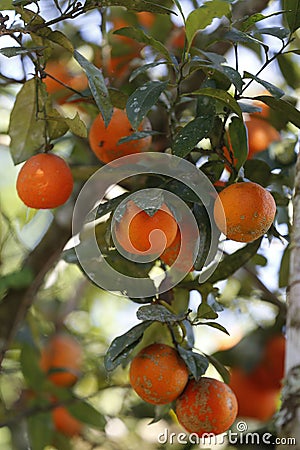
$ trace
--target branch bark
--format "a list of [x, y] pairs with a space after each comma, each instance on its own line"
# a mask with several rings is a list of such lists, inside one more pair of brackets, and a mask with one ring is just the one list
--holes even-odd
[[[293, 202], [294, 211], [293, 214], [293, 229], [291, 245], [290, 270], [289, 288], [287, 318], [287, 342], [285, 366], [285, 379], [282, 394], [282, 405], [276, 421], [278, 432], [280, 438], [296, 438], [296, 445], [292, 447], [296, 450], [300, 450], [300, 338], [300, 255], [300, 159], [299, 153], [296, 166], [295, 191]], [[280, 445], [276, 448], [282, 450], [287, 447], [287, 445]]]
[[21, 323], [24, 319], [28, 310], [32, 304], [38, 291], [42, 285], [46, 275], [60, 257], [61, 252], [71, 235], [71, 229], [60, 225], [54, 220], [46, 234], [39, 244], [28, 256], [23, 265], [23, 269], [29, 269], [32, 273], [34, 277], [33, 281], [27, 289], [19, 289], [13, 288], [9, 289], [0, 304], [0, 366], [1, 366], [4, 356], [12, 341]]

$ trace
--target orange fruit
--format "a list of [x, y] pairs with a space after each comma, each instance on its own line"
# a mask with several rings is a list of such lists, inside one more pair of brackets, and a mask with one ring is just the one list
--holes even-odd
[[255, 380], [253, 380], [251, 374], [245, 373], [241, 368], [233, 368], [231, 374], [230, 386], [237, 398], [238, 404], [238, 415], [241, 417], [245, 417], [254, 418], [263, 421], [269, 420], [277, 410], [279, 395], [279, 389], [265, 388], [257, 384]]
[[144, 400], [149, 403], [158, 405], [165, 404], [173, 401], [180, 395], [187, 383], [188, 379], [188, 369], [184, 362], [174, 348], [164, 344], [155, 343], [146, 347], [139, 352], [131, 362], [129, 375], [130, 377], [130, 384], [137, 394]]
[[50, 338], [45, 347], [42, 349], [40, 362], [40, 366], [43, 371], [47, 373], [47, 377], [56, 385], [61, 386], [71, 386], [78, 380], [82, 363], [82, 349], [79, 343], [73, 337], [60, 333]]
[[[91, 148], [97, 157], [103, 162], [108, 163], [120, 157], [148, 150], [151, 144], [152, 137], [148, 136], [142, 139], [134, 140], [120, 144], [117, 143], [121, 138], [129, 136], [134, 133], [132, 126], [129, 121], [125, 111], [115, 108], [114, 108], [111, 120], [108, 126], [106, 128], [101, 112], [96, 118], [92, 124], [89, 133], [89, 141]], [[148, 119], [144, 117], [144, 119], [138, 128], [139, 131], [147, 130], [151, 130], [151, 125]]]
[[217, 435], [226, 431], [233, 423], [237, 415], [238, 406], [236, 397], [228, 385], [216, 379], [205, 377], [201, 377], [198, 381], [191, 379], [188, 383], [184, 391], [176, 401], [175, 411], [179, 422], [189, 433], [194, 433], [200, 437], [206, 433], [213, 433]]
[[126, 206], [125, 212], [120, 221], [115, 223], [114, 231], [116, 239], [123, 248], [128, 252], [134, 254], [139, 254], [139, 252], [144, 252], [148, 255], [161, 254], [165, 248], [169, 247], [175, 239], [177, 231], [177, 223], [173, 215], [169, 209], [165, 204], [151, 216], [140, 208], [130, 199]]
[[43, 80], [46, 86], [47, 92], [53, 95], [58, 104], [62, 104], [74, 93], [66, 87], [62, 85], [59, 81], [70, 87], [75, 90], [80, 91], [84, 90], [88, 85], [88, 81], [86, 76], [84, 73], [72, 74], [68, 69], [67, 63], [62, 61], [48, 61], [45, 69], [46, 73], [52, 75], [55, 79], [51, 78], [50, 76], [46, 76]]
[[18, 175], [16, 185], [17, 191], [20, 198], [26, 205], [32, 208], [41, 209], [55, 208], [65, 203], [71, 195], [73, 188], [73, 177], [70, 168], [63, 158], [50, 153], [40, 153], [29, 158], [22, 167]]
[[263, 352], [262, 360], [258, 364], [251, 375], [251, 378], [258, 384], [263, 387], [268, 388], [280, 389], [282, 380], [284, 376], [285, 348], [286, 345], [285, 338], [282, 334], [280, 334], [271, 337], [267, 342], [265, 348]]
[[57, 406], [52, 411], [52, 416], [54, 425], [56, 430], [64, 434], [69, 437], [72, 437], [81, 433], [83, 426], [83, 424], [71, 415], [66, 408], [62, 406]]
[[[179, 262], [178, 269], [183, 272], [190, 272], [194, 270], [193, 264], [193, 260], [194, 252], [197, 236], [194, 236], [192, 232], [185, 237], [185, 244], [182, 244], [182, 240], [179, 226], [174, 240], [170, 246], [166, 248], [160, 256], [160, 258], [163, 262], [169, 266], [172, 266], [175, 262], [181, 250], [183, 252], [182, 256], [182, 260]], [[183, 228], [182, 233], [189, 232]]]
[[240, 242], [250, 242], [255, 240], [264, 235], [268, 230], [272, 224], [276, 213], [276, 204], [274, 199], [270, 193], [257, 183], [249, 182], [242, 182], [229, 185], [219, 193], [214, 206], [214, 217], [217, 226], [226, 237], [232, 240]]
[[271, 143], [282, 140], [281, 139], [280, 133], [267, 121], [260, 117], [254, 116], [250, 116], [249, 120], [246, 120], [245, 124], [247, 128], [248, 136], [248, 146], [249, 148], [248, 159], [251, 159], [255, 154], [260, 152], [268, 148]]
[[141, 11], [143, 12], [139, 12], [136, 14], [138, 22], [142, 26], [146, 29], [151, 29], [155, 21], [156, 16], [152, 13], [147, 11]]

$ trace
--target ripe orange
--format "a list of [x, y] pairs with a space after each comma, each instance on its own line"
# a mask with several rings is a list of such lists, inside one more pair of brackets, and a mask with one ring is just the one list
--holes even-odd
[[262, 359], [256, 367], [250, 377], [259, 385], [268, 388], [280, 389], [282, 380], [284, 375], [285, 347], [286, 343], [285, 338], [282, 334], [280, 334], [271, 337], [267, 342], [263, 354]]
[[201, 377], [199, 381], [192, 379], [189, 381], [185, 389], [181, 395], [176, 401], [176, 414], [179, 422], [188, 432], [197, 434], [200, 438], [204, 433], [213, 433], [217, 435], [226, 431], [233, 423], [237, 415], [238, 406], [236, 397], [228, 385], [216, 379], [205, 377]]
[[216, 224], [222, 233], [229, 239], [240, 242], [250, 242], [257, 239], [266, 233], [272, 224], [276, 213], [276, 204], [274, 199], [268, 191], [256, 183], [250, 182], [242, 182], [229, 185], [220, 192], [215, 202], [214, 209], [214, 216]]
[[[179, 254], [180, 250], [183, 252], [183, 257], [179, 264], [178, 269], [183, 272], [189, 272], [194, 270], [193, 263], [193, 254], [195, 247], [197, 236], [193, 236], [193, 232], [189, 235], [189, 239], [186, 235], [186, 245], [181, 249], [182, 241], [180, 228], [178, 227], [177, 233], [174, 240], [170, 246], [166, 248], [160, 256], [160, 258], [163, 262], [169, 266], [172, 266], [175, 262]], [[188, 230], [185, 231], [188, 232]]]
[[43, 371], [47, 373], [47, 377], [56, 385], [61, 386], [72, 386], [78, 379], [82, 363], [82, 349], [79, 343], [72, 337], [62, 333], [60, 333], [50, 338], [45, 347], [42, 349], [40, 362], [40, 366]]
[[83, 426], [83, 424], [71, 415], [66, 408], [62, 406], [57, 406], [52, 411], [52, 416], [54, 425], [57, 430], [69, 437], [72, 437], [81, 433]]
[[241, 417], [245, 417], [254, 418], [262, 421], [266, 421], [270, 419], [276, 411], [278, 405], [279, 391], [278, 389], [266, 388], [257, 384], [255, 380], [253, 380], [251, 374], [247, 374], [241, 368], [233, 368], [231, 374], [230, 386], [237, 398], [238, 404], [238, 415]]
[[82, 91], [84, 89], [88, 87], [88, 81], [86, 76], [84, 73], [72, 74], [68, 69], [66, 62], [60, 61], [47, 61], [45, 72], [53, 76], [55, 79], [51, 78], [50, 76], [45, 76], [44, 81], [48, 93], [53, 95], [58, 104], [62, 104], [72, 95], [72, 91], [67, 89], [67, 88], [57, 81], [55, 80], [56, 79], [68, 86], [78, 91]]
[[56, 155], [48, 153], [40, 153], [29, 158], [22, 167], [18, 175], [16, 186], [19, 197], [26, 205], [32, 208], [41, 209], [55, 208], [65, 203], [71, 195], [73, 187], [73, 177], [70, 169], [67, 163], [60, 157]]
[[255, 154], [264, 150], [268, 148], [271, 143], [282, 140], [281, 139], [280, 133], [267, 121], [260, 117], [255, 116], [250, 116], [249, 120], [246, 121], [245, 124], [247, 128], [248, 136], [248, 146], [249, 148], [248, 159], [251, 159]]
[[[142, 139], [130, 141], [122, 144], [118, 144], [119, 140], [124, 137], [130, 136], [134, 131], [128, 119], [125, 111], [115, 108], [114, 108], [111, 120], [108, 126], [106, 127], [101, 113], [98, 115], [92, 124], [89, 134], [89, 140], [91, 148], [98, 158], [104, 163], [108, 163], [120, 157], [148, 150], [151, 144], [152, 137], [148, 136]], [[139, 131], [146, 130], [151, 130], [151, 125], [148, 119], [146, 117], [140, 125], [138, 129]]]
[[151, 29], [155, 21], [156, 16], [152, 13], [147, 11], [141, 11], [143, 12], [139, 12], [136, 14], [138, 22], [142, 26], [146, 29]]
[[130, 367], [130, 384], [138, 395], [144, 400], [149, 403], [158, 405], [165, 404], [173, 401], [180, 395], [187, 383], [188, 379], [188, 369], [184, 362], [174, 348], [164, 344], [154, 343], [141, 350], [132, 361]]
[[116, 222], [114, 230], [116, 238], [120, 245], [128, 252], [134, 254], [139, 254], [139, 252], [144, 252], [148, 255], [161, 254], [165, 248], [169, 247], [175, 239], [177, 231], [177, 223], [173, 215], [169, 209], [165, 204], [151, 216], [140, 208], [131, 200], [127, 203], [125, 212], [120, 222]]

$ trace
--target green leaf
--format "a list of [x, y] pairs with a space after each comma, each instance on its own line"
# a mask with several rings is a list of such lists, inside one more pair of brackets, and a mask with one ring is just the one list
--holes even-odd
[[132, 93], [127, 102], [126, 109], [129, 120], [135, 130], [136, 130], [143, 119], [151, 108], [155, 105], [161, 94], [166, 88], [169, 82], [153, 81], [149, 81], [142, 86], [138, 88]]
[[297, 30], [300, 26], [300, 0], [283, 0], [283, 8], [286, 10], [285, 15], [286, 20], [290, 30], [292, 33]]
[[64, 120], [68, 126], [71, 132], [77, 136], [81, 137], [82, 138], [86, 138], [87, 136], [87, 128], [85, 124], [80, 118], [78, 111], [75, 116], [72, 118], [65, 117]]
[[36, 92], [40, 93], [40, 89], [37, 89], [36, 79], [32, 79], [24, 83], [24, 84], [16, 97], [15, 103], [11, 113], [8, 133], [11, 139], [10, 150], [14, 163], [17, 164], [26, 160], [31, 156], [45, 143], [44, 132], [45, 125], [43, 120], [37, 120], [37, 103]]
[[7, 10], [14, 9], [12, 2], [12, 0], [2, 0], [1, 3], [1, 9], [3, 10]]
[[272, 175], [271, 170], [271, 169], [268, 164], [264, 161], [258, 159], [255, 159], [251, 160], [247, 160], [244, 166], [244, 173], [245, 177], [252, 181], [257, 183], [264, 187], [268, 186], [270, 184]]
[[30, 450], [43, 450], [50, 444], [53, 433], [53, 426], [52, 417], [50, 412], [44, 412], [42, 413], [37, 413], [32, 415], [27, 418], [27, 427], [30, 445]]
[[266, 50], [270, 49], [269, 48], [264, 42], [256, 38], [255, 38], [248, 34], [237, 29], [233, 28], [232, 28], [227, 32], [225, 33], [223, 39], [228, 40], [234, 43], [239, 42], [247, 44], [257, 44], [261, 46]]
[[117, 145], [135, 140], [143, 139], [144, 138], [150, 136], [158, 135], [162, 134], [162, 133], [152, 130], [148, 130], [150, 131], [140, 131], [133, 133], [129, 136], [122, 138], [119, 140]]
[[283, 39], [289, 36], [289, 30], [283, 27], [270, 27], [266, 28], [260, 28], [259, 30], [259, 34], [265, 34], [273, 36], [278, 38], [282, 40]]
[[23, 344], [21, 352], [20, 360], [22, 373], [27, 382], [30, 387], [35, 388], [42, 385], [45, 380], [45, 374], [41, 370], [39, 364], [40, 355], [36, 348], [32, 345], [27, 344]]
[[62, 32], [57, 30], [53, 31], [49, 28], [49, 32], [50, 30], [49, 34], [48, 32], [46, 38], [52, 42], [53, 42], [59, 45], [72, 53], [74, 52], [74, 48], [71, 42]]
[[128, 37], [137, 41], [138, 42], [143, 43], [152, 47], [153, 48], [159, 53], [166, 57], [166, 59], [170, 62], [172, 62], [172, 60], [168, 50], [161, 42], [157, 40], [143, 32], [143, 30], [131, 27], [125, 27], [117, 30], [112, 34], [114, 34]]
[[208, 319], [214, 319], [218, 318], [218, 314], [205, 302], [201, 302], [198, 308], [197, 313], [197, 318]]
[[[208, 205], [204, 206], [205, 205], [195, 204], [193, 208], [193, 212], [198, 225], [200, 239], [198, 253], [193, 267], [197, 270], [201, 270], [203, 268], [204, 264], [208, 265], [212, 261], [216, 254], [218, 249], [218, 240], [217, 240], [220, 235], [217, 231], [215, 234], [216, 240], [212, 242], [212, 232], [210, 218], [208, 212]], [[209, 260], [207, 259], [210, 252], [211, 252]]]
[[104, 364], [107, 371], [111, 371], [113, 370], [124, 361], [126, 360], [129, 354], [133, 351], [136, 346], [141, 340], [145, 331], [151, 324], [153, 320], [149, 320], [141, 323], [135, 326], [128, 331], [124, 334], [114, 339], [111, 344], [105, 356], [104, 360]]
[[[102, 8], [114, 6], [121, 6], [129, 10], [141, 12], [142, 11], [147, 11], [159, 14], [176, 14], [172, 10], [164, 6], [154, 2], [146, 0], [101, 0], [101, 6]], [[85, 4], [86, 8], [91, 5], [92, 10], [95, 8], [95, 0], [87, 0]]]
[[279, 99], [285, 94], [283, 90], [272, 84], [264, 80], [263, 80], [256, 76], [248, 72], [244, 72], [243, 78], [249, 78], [254, 80], [258, 83], [262, 85], [266, 89], [277, 99]]
[[6, 275], [2, 275], [1, 279], [0, 280], [0, 290], [5, 290], [11, 288], [16, 289], [14, 290], [23, 289], [29, 286], [32, 282], [34, 277], [32, 271], [28, 268], [23, 268], [22, 271], [13, 272]]
[[180, 355], [186, 364], [191, 373], [197, 382], [199, 380], [201, 376], [205, 373], [207, 369], [209, 364], [207, 358], [204, 356], [198, 353], [194, 352], [190, 349], [186, 349], [178, 345], [177, 348]]
[[173, 154], [183, 158], [189, 154], [203, 138], [207, 137], [213, 126], [213, 117], [198, 117], [190, 122], [176, 135], [174, 139], [173, 150]]
[[220, 324], [216, 322], [200, 322], [196, 325], [206, 325], [211, 327], [214, 328], [218, 329], [218, 330], [223, 332], [228, 335], [230, 335], [230, 334], [226, 329], [225, 327]]
[[18, 47], [14, 46], [16, 47], [7, 47], [0, 49], [0, 53], [9, 58], [21, 55], [25, 55], [32, 52], [44, 50], [44, 47], [32, 47], [28, 48]]
[[271, 17], [279, 15], [281, 15], [286, 11], [281, 10], [267, 15], [265, 15], [261, 13], [256, 13], [252, 15], [245, 20], [241, 23], [241, 31], [245, 32], [246, 31], [258, 22]]
[[159, 61], [151, 63], [147, 64], [144, 64], [139, 67], [132, 72], [129, 79], [129, 82], [131, 82], [138, 76], [145, 73], [147, 71], [152, 68], [156, 67], [160, 65], [164, 65], [169, 64], [165, 61]]
[[205, 3], [205, 4], [191, 12], [187, 18], [186, 23], [186, 34], [188, 42], [190, 48], [194, 37], [198, 30], [202, 30], [212, 23], [213, 19], [217, 18], [221, 18], [224, 16], [229, 16], [231, 11], [230, 4], [221, 0], [213, 0]]
[[294, 107], [294, 106], [283, 99], [282, 98], [278, 99], [275, 98], [270, 96], [258, 96], [253, 99], [259, 100], [266, 104], [276, 111], [279, 115], [281, 115], [296, 126], [296, 127], [300, 128], [300, 111]]
[[231, 120], [228, 131], [230, 139], [231, 148], [233, 152], [234, 157], [237, 161], [235, 165], [237, 172], [241, 168], [247, 159], [248, 151], [247, 139], [246, 128], [244, 124], [244, 121], [234, 116]]
[[281, 72], [287, 84], [294, 89], [298, 89], [300, 86], [300, 72], [298, 63], [294, 60], [290, 54], [281, 54], [277, 56], [277, 61]]
[[47, 106], [51, 107], [47, 109], [48, 133], [50, 139], [56, 139], [64, 135], [69, 129], [69, 127], [66, 122], [65, 119], [56, 109], [52, 108], [52, 106], [51, 102], [47, 102]]
[[205, 355], [209, 361], [214, 367], [220, 375], [224, 381], [225, 383], [229, 384], [230, 380], [230, 374], [227, 368], [214, 357], [215, 356], [209, 355]]
[[156, 321], [164, 323], [171, 323], [178, 322], [182, 320], [186, 317], [186, 313], [178, 314], [174, 314], [162, 305], [156, 304], [151, 304], [149, 305], [145, 305], [140, 307], [137, 312], [137, 319], [145, 321]]
[[78, 400], [78, 401], [73, 402], [66, 406], [67, 409], [74, 418], [93, 427], [97, 428], [97, 430], [104, 430], [106, 423], [105, 417], [97, 410], [93, 406], [86, 402]]
[[196, 91], [194, 91], [189, 95], [202, 95], [214, 98], [218, 100], [224, 104], [228, 108], [234, 112], [241, 118], [242, 118], [242, 114], [241, 109], [239, 105], [235, 99], [227, 92], [223, 90], [210, 88], [206, 88], [202, 88]]
[[218, 281], [227, 279], [237, 271], [241, 267], [247, 263], [257, 252], [260, 246], [262, 238], [257, 240], [244, 246], [244, 247], [229, 255], [226, 255], [223, 259], [219, 264], [214, 272], [211, 276], [206, 282], [214, 284]]
[[84, 57], [76, 50], [74, 52], [74, 57], [80, 65], [85, 71], [87, 76], [89, 85], [93, 96], [98, 107], [103, 117], [105, 125], [108, 126], [113, 112], [113, 107], [111, 103], [108, 90], [106, 86], [104, 78], [100, 69], [95, 66]]

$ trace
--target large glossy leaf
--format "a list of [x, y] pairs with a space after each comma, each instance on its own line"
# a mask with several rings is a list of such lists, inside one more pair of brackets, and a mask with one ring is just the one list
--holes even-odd
[[292, 32], [296, 31], [300, 26], [300, 0], [283, 0], [283, 6], [286, 11], [285, 16], [288, 25], [291, 31]]
[[111, 344], [105, 356], [104, 363], [105, 367], [108, 372], [113, 370], [124, 361], [126, 360], [129, 355], [134, 349], [141, 340], [146, 329], [151, 325], [152, 321], [149, 320], [141, 323], [135, 326], [128, 331], [124, 334], [114, 339]]
[[202, 30], [212, 23], [213, 19], [218, 18], [229, 15], [231, 11], [230, 4], [221, 0], [213, 0], [207, 2], [200, 7], [192, 11], [187, 18], [186, 23], [186, 34], [189, 46], [190, 47], [192, 43], [194, 37], [198, 30]]
[[154, 81], [149, 81], [142, 86], [138, 88], [132, 93], [127, 102], [126, 109], [128, 118], [134, 129], [137, 129], [139, 125], [148, 112], [156, 103], [158, 99], [162, 92], [167, 88], [168, 82]]
[[209, 116], [207, 117], [198, 117], [190, 122], [175, 136], [174, 140], [173, 149], [173, 153], [177, 156], [184, 157], [190, 153], [195, 147], [203, 138], [207, 137], [213, 126], [213, 117]]
[[74, 56], [77, 61], [80, 65], [85, 71], [87, 76], [89, 85], [93, 96], [98, 107], [103, 117], [106, 126], [108, 125], [112, 116], [113, 111], [113, 107], [111, 103], [108, 90], [106, 86], [104, 78], [100, 69], [95, 66], [84, 57], [76, 50], [74, 52]]
[[217, 100], [218, 100], [224, 104], [228, 108], [234, 112], [240, 117], [242, 118], [242, 114], [241, 109], [239, 105], [235, 99], [227, 92], [223, 90], [219, 89], [214, 89], [209, 87], [207, 88], [202, 88], [198, 90], [191, 93], [191, 95], [202, 95], [215, 98]]

